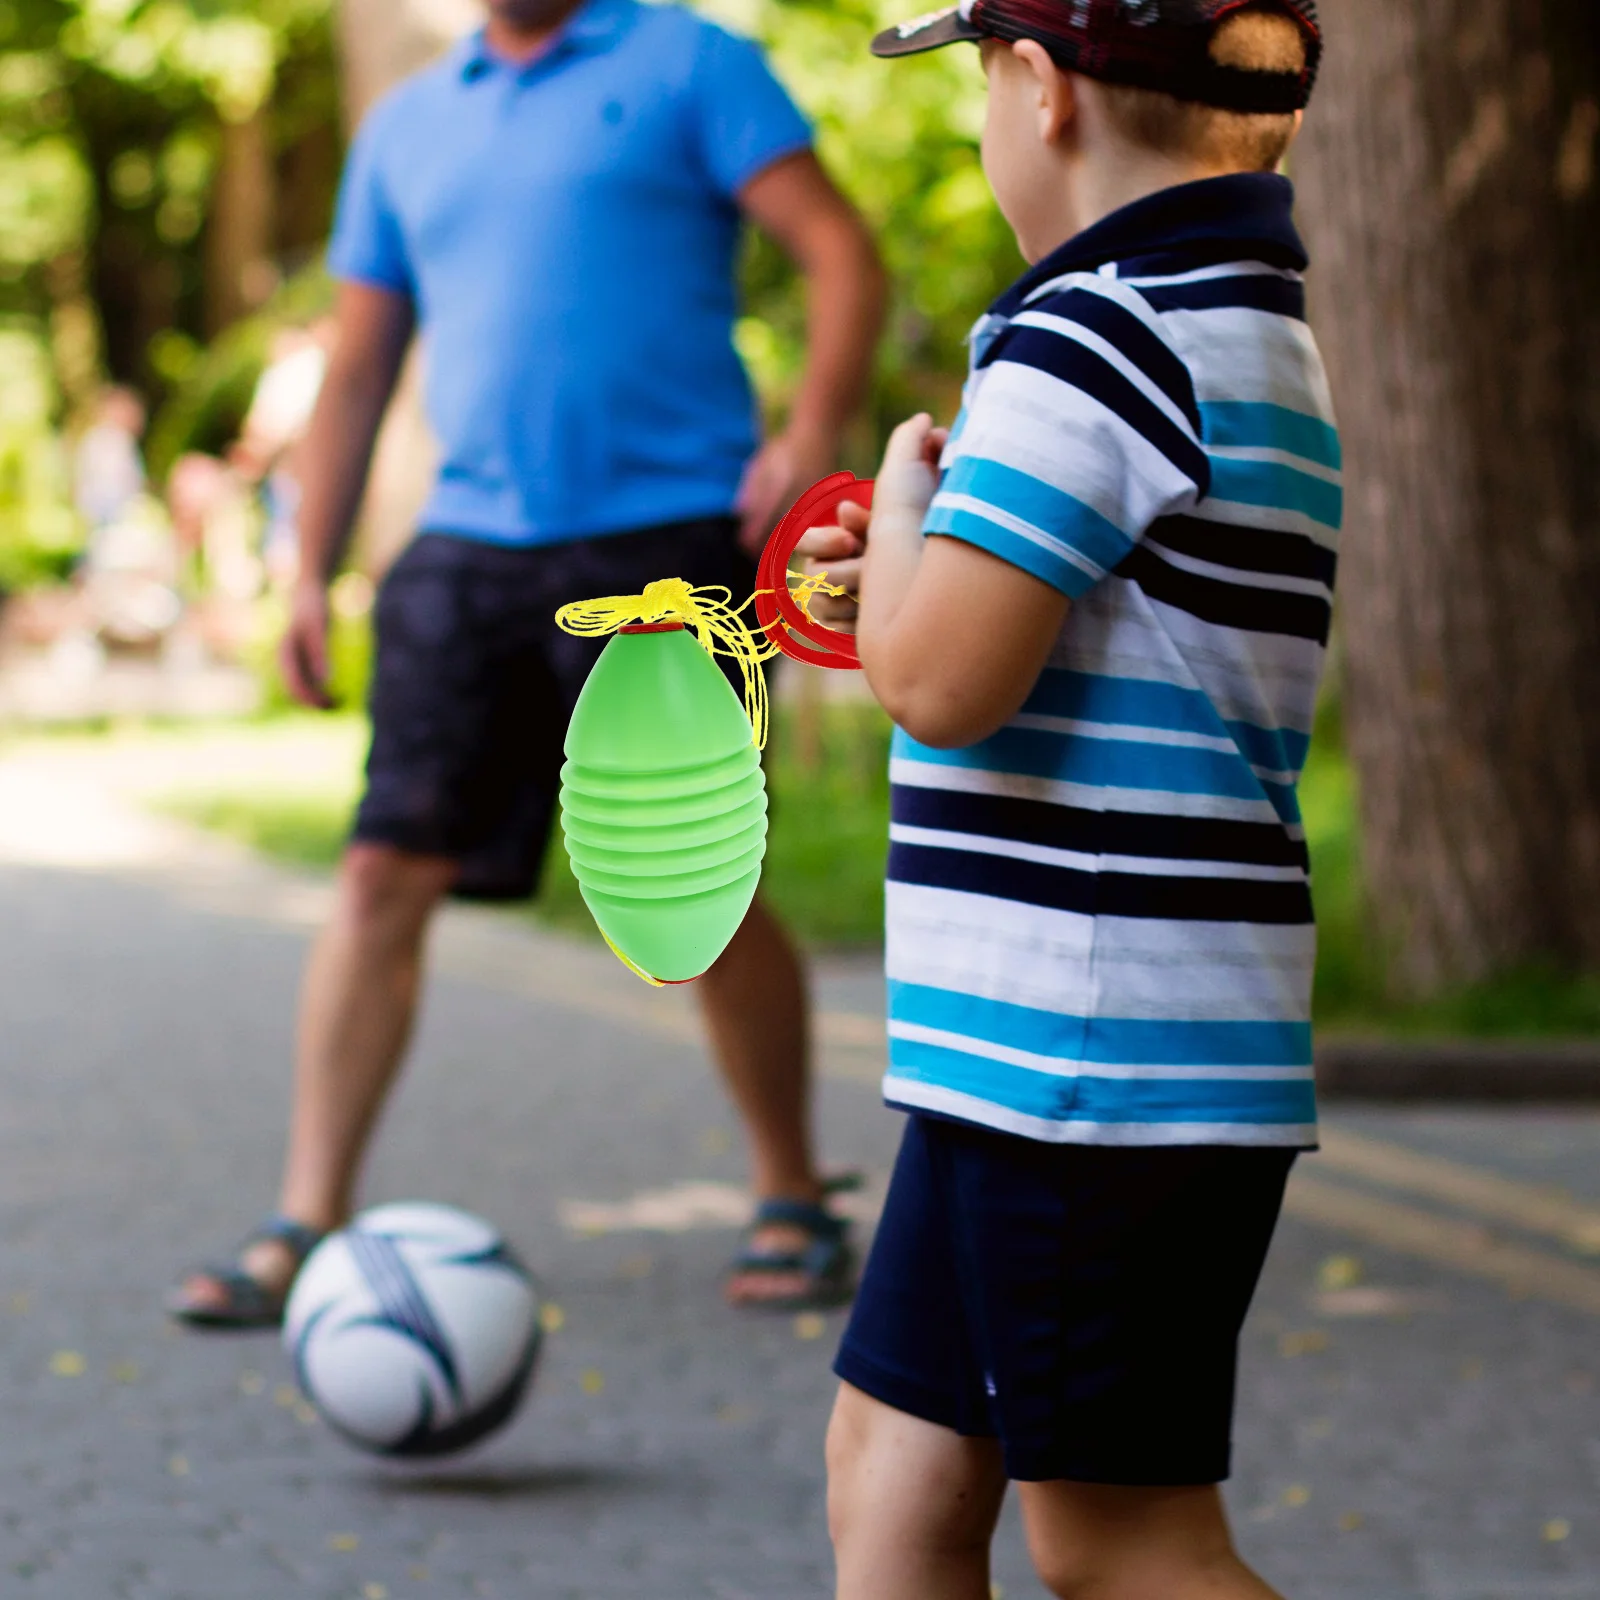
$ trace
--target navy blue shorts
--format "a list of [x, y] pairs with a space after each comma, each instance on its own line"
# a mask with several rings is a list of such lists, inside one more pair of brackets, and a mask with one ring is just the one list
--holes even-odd
[[507, 547], [442, 533], [423, 533], [403, 552], [382, 582], [376, 606], [376, 648], [370, 704], [373, 729], [365, 791], [354, 825], [354, 839], [461, 861], [454, 893], [461, 898], [513, 901], [535, 893], [556, 805], [566, 729], [578, 694], [606, 640], [578, 639], [557, 629], [554, 612], [569, 601], [640, 592], [652, 581], [680, 576], [696, 586], [724, 586], [740, 606], [754, 590], [756, 567], [737, 545], [738, 522], [730, 517], [718, 517], [530, 549]]
[[1230, 1147], [1062, 1147], [914, 1114], [908, 1120], [887, 1201], [835, 1368], [838, 1377], [881, 1402], [969, 1437], [998, 1438], [1011, 1480], [1162, 1486], [1213, 1484], [1228, 1477], [1238, 1338], [1275, 1226], [1294, 1152]]

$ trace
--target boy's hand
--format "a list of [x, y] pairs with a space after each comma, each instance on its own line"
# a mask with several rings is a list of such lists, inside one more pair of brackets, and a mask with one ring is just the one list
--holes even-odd
[[815, 595], [809, 613], [822, 623], [848, 633], [855, 632], [862, 565], [870, 527], [879, 526], [884, 536], [921, 539], [921, 528], [939, 483], [938, 463], [948, 439], [948, 429], [934, 427], [930, 416], [924, 412], [902, 424], [891, 436], [876, 482], [872, 512], [847, 501], [839, 507], [839, 524], [810, 529], [797, 546], [796, 554], [803, 558], [802, 569], [807, 576], [826, 575], [829, 582], [847, 590], [846, 596]]
[[947, 429], [934, 427], [931, 416], [923, 412], [901, 424], [891, 436], [875, 483], [873, 521], [891, 521], [902, 526], [914, 523], [918, 534], [939, 485], [938, 463], [950, 436]]
[[868, 510], [852, 502], [845, 502], [838, 507], [839, 523], [810, 529], [795, 547], [801, 570], [806, 576], [826, 576], [828, 582], [847, 590], [844, 596], [816, 593], [809, 606], [809, 614], [821, 623], [845, 633], [854, 633], [861, 572], [861, 559], [865, 549], [870, 517]]

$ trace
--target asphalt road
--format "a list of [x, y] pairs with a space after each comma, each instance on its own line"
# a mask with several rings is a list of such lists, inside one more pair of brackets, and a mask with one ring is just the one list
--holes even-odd
[[[0, 1595], [21, 1599], [420, 1600], [435, 1596], [797, 1600], [830, 1592], [820, 1454], [839, 1319], [750, 1316], [723, 1308], [716, 1289], [741, 1203], [735, 1135], [681, 995], [652, 995], [601, 952], [540, 937], [491, 914], [452, 914], [437, 943], [437, 969], [412, 1071], [383, 1131], [368, 1198], [434, 1198], [483, 1212], [505, 1228], [546, 1281], [560, 1314], [531, 1403], [511, 1430], [475, 1455], [417, 1472], [369, 1462], [326, 1432], [298, 1401], [274, 1338], [180, 1335], [161, 1320], [159, 1295], [182, 1265], [227, 1245], [265, 1209], [279, 1152], [295, 978], [326, 889], [61, 794], [0, 782], [0, 1057], [5, 1067], [0, 1169]], [[1244, 1344], [1238, 1475], [1228, 1494], [1246, 1552], [1292, 1600], [1598, 1600], [1600, 1584], [1600, 1113], [1586, 1111], [1336, 1108], [1327, 1154], [1304, 1162]], [[876, 980], [859, 963], [823, 973], [821, 1122], [829, 1161], [884, 1176], [897, 1120], [877, 1106]], [[1007, 1598], [1040, 1596], [1009, 1518], [995, 1574]]]

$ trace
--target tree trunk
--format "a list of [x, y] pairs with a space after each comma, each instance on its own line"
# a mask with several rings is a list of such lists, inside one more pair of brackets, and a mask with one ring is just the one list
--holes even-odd
[[266, 302], [277, 285], [277, 272], [273, 261], [275, 169], [267, 110], [263, 108], [242, 122], [222, 122], [219, 161], [204, 238], [205, 318], [208, 333], [214, 335]]
[[483, 7], [476, 0], [340, 0], [339, 31], [346, 121], [353, 130], [372, 103], [396, 82], [428, 63], [452, 43], [483, 21]]
[[[482, 20], [482, 7], [473, 0], [340, 0], [339, 31], [345, 114], [352, 131], [375, 100], [397, 81], [426, 64]], [[376, 446], [367, 495], [361, 513], [359, 542], [362, 565], [381, 572], [409, 538], [432, 481], [438, 453], [423, 416], [420, 354], [413, 348]]]
[[1600, 133], [1600, 11], [1591, 0], [1322, 0], [1330, 55], [1295, 161], [1313, 259], [1314, 315], [1341, 410], [1351, 491], [1341, 586], [1346, 726], [1360, 781], [1366, 879], [1381, 929], [1395, 943], [1397, 984], [1423, 993], [1528, 964], [1600, 968], [1600, 301], [1594, 267], [1600, 243], [1597, 137]]

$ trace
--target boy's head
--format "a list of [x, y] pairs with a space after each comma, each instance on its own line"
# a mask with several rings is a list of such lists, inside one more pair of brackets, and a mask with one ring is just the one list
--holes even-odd
[[1193, 178], [1276, 169], [1292, 141], [1316, 77], [1322, 45], [1315, 0], [962, 0], [959, 4], [890, 29], [872, 44], [877, 55], [908, 55], [963, 40], [980, 43], [991, 91], [983, 161], [1001, 207], [1016, 229], [1025, 254], [1034, 260], [1094, 217], [1146, 190]]

